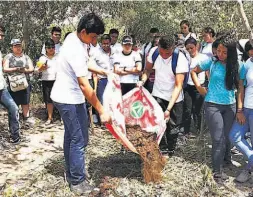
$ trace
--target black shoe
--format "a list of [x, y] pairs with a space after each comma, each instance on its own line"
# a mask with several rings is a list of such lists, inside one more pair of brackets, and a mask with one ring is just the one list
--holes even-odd
[[169, 152], [168, 150], [168, 154], [170, 157], [174, 155], [175, 154], [175, 150], [170, 150]]
[[20, 144], [21, 140], [20, 137], [18, 137], [15, 139], [11, 138], [10, 141], [11, 144], [16, 145]]

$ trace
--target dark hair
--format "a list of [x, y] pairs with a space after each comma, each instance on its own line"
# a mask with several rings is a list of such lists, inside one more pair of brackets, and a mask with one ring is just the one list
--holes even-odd
[[53, 33], [54, 32], [60, 32], [61, 34], [61, 28], [56, 26], [52, 28], [51, 33], [52, 35]]
[[51, 39], [47, 39], [45, 42], [45, 47], [51, 46], [55, 46], [55, 44], [53, 40]]
[[227, 55], [226, 70], [225, 81], [226, 87], [229, 91], [230, 90], [238, 89], [239, 85], [239, 76], [238, 72], [239, 68], [238, 57], [236, 45], [236, 42], [234, 41], [227, 42], [222, 39], [220, 39], [222, 40], [218, 43], [221, 44], [227, 48]]
[[164, 49], [168, 49], [175, 46], [175, 42], [174, 35], [172, 34], [170, 35], [162, 36], [159, 40], [159, 46]]
[[253, 50], [253, 46], [251, 45], [250, 41], [247, 41], [245, 45], [245, 52], [247, 52], [247, 53], [251, 50]]
[[197, 44], [197, 42], [195, 38], [191, 37], [189, 38], [185, 41], [185, 46], [189, 44], [192, 44], [196, 46]]
[[[152, 47], [156, 46], [155, 43], [155, 42], [158, 38], [160, 41], [161, 36], [159, 35], [155, 35], [157, 36], [154, 36], [152, 41], [151, 44], [152, 42]], [[159, 44], [159, 41], [158, 42]]]
[[220, 44], [220, 39], [216, 39], [212, 44], [212, 48], [217, 49], [219, 44]]
[[73, 33], [71, 32], [67, 32], [64, 37], [64, 41], [70, 33]]
[[111, 43], [111, 36], [110, 38], [109, 34], [103, 34], [101, 37], [101, 42], [104, 40], [109, 40]]
[[159, 32], [158, 28], [151, 28], [149, 32], [150, 33], [159, 33]]
[[0, 31], [5, 32], [5, 27], [1, 25], [0, 26]]
[[116, 29], [110, 29], [109, 34], [118, 34], [119, 36], [119, 31]]
[[103, 21], [96, 15], [94, 13], [90, 13], [85, 15], [80, 19], [80, 20], [77, 27], [77, 32], [79, 33], [84, 29], [85, 29], [87, 34], [92, 33], [94, 33], [98, 35], [104, 33], [105, 29]]
[[237, 43], [237, 48], [241, 53], [242, 51], [242, 56], [241, 60], [243, 61], [247, 61], [249, 57], [248, 52], [251, 50], [253, 50], [253, 48], [250, 42], [251, 41], [247, 41], [245, 45], [244, 50], [243, 48], [240, 44], [239, 40]]
[[188, 20], [183, 20], [180, 22], [180, 26], [184, 24], [188, 26], [189, 28], [189, 32], [192, 32], [192, 29]]
[[212, 37], [216, 36], [215, 35], [215, 33], [214, 29], [213, 29], [210, 27], [205, 27], [203, 30], [203, 32], [211, 34]]

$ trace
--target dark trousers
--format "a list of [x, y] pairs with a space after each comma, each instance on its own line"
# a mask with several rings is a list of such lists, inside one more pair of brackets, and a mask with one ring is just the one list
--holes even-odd
[[185, 87], [184, 90], [184, 105], [183, 109], [184, 109], [183, 113], [184, 127], [184, 131], [185, 133], [189, 133], [191, 131], [192, 125], [192, 119], [193, 117], [194, 127], [195, 131], [200, 131], [201, 129], [202, 118], [203, 110], [204, 97], [201, 95], [200, 95], [195, 86], [187, 85], [186, 89]]
[[136, 87], [136, 83], [121, 83], [121, 87], [122, 95], [124, 95]]
[[[170, 112], [170, 118], [167, 124], [167, 127], [164, 135], [161, 141], [160, 145], [160, 149], [168, 148], [169, 151], [174, 151], [176, 147], [177, 140], [179, 132], [182, 132], [183, 126], [183, 122], [182, 124], [183, 118], [182, 120], [183, 114], [183, 101], [177, 103], [176, 102]], [[161, 107], [164, 112], [167, 109], [168, 105], [169, 102], [163, 99], [156, 97], [154, 97], [158, 103]]]
[[54, 102], [54, 104], [59, 111], [64, 124], [64, 131], [65, 129], [64, 138], [64, 155], [66, 166], [66, 174], [72, 185], [76, 185], [84, 181], [86, 177], [85, 176], [85, 154], [84, 150], [88, 143], [88, 121], [86, 107], [86, 103], [78, 104], [63, 104]]
[[213, 171], [216, 172], [221, 172], [224, 160], [226, 161], [230, 161], [231, 159], [231, 152], [230, 154], [231, 145], [229, 139], [229, 135], [235, 116], [236, 106], [235, 104], [229, 105], [214, 104], [214, 103], [205, 102], [205, 109], [206, 121], [211, 135], [212, 143], [212, 161]]

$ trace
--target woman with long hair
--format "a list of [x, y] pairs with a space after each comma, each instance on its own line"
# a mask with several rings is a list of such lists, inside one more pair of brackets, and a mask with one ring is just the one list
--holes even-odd
[[179, 38], [180, 39], [184, 39], [185, 42], [188, 38], [192, 37], [196, 39], [197, 38], [196, 34], [192, 32], [192, 28], [189, 21], [187, 20], [182, 20], [180, 23], [180, 29], [181, 31], [179, 35], [178, 34]]
[[[231, 152], [230, 154], [231, 145], [229, 139], [229, 133], [234, 120], [236, 109], [235, 91], [238, 87], [239, 83], [239, 63], [237, 57], [236, 42], [232, 32], [220, 38], [217, 50], [217, 58], [211, 58], [201, 63], [190, 72], [194, 83], [197, 89], [201, 95], [205, 96], [205, 109], [206, 121], [211, 134], [212, 144], [212, 158], [213, 178], [218, 182], [223, 181], [228, 179], [228, 176], [223, 171], [224, 164], [231, 165]], [[210, 71], [210, 79], [208, 88], [202, 87], [197, 76], [197, 74], [203, 71]]]

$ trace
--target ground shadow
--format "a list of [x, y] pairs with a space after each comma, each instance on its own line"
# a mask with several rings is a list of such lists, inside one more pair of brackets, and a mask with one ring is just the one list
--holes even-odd
[[45, 162], [44, 166], [47, 172], [48, 173], [56, 177], [65, 177], [65, 169], [64, 156], [61, 154], [59, 154], [57, 155]]
[[97, 184], [99, 184], [103, 178], [107, 176], [117, 178], [132, 178], [140, 180], [142, 180], [141, 167], [141, 160], [137, 154], [130, 152], [125, 152], [127, 153], [123, 153], [113, 154], [109, 156], [105, 157], [91, 158], [91, 160], [89, 163], [89, 167], [88, 171], [91, 177], [95, 182]]

